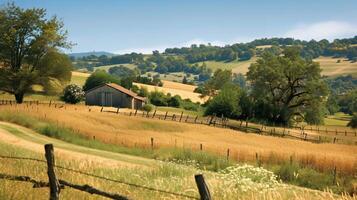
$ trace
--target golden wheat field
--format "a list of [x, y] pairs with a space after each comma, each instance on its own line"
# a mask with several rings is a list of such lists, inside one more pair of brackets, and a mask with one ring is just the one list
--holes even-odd
[[100, 112], [100, 108], [96, 107], [92, 107], [90, 112], [87, 106], [67, 106], [63, 108], [56, 108], [43, 105], [35, 106], [17, 105], [19, 106], [0, 106], [0, 112], [5, 112], [18, 113], [28, 116], [50, 121], [72, 129], [90, 138], [94, 137], [106, 143], [123, 145], [127, 146], [150, 147], [150, 139], [154, 137], [154, 143], [156, 148], [163, 147], [177, 147], [198, 150], [201, 143], [203, 146], [203, 150], [221, 155], [225, 155], [229, 147], [231, 159], [242, 161], [254, 161], [256, 152], [263, 162], [277, 163], [288, 160], [290, 156], [304, 165], [309, 165], [323, 171], [331, 170], [335, 165], [340, 173], [355, 174], [357, 169], [357, 146], [337, 144], [318, 144], [296, 140], [244, 133], [227, 129], [218, 128], [202, 125], [182, 123], [130, 116], [126, 116], [114, 113]]

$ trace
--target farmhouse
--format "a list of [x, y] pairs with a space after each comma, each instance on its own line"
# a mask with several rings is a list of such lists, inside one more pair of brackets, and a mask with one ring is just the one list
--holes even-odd
[[94, 105], [112, 107], [128, 108], [135, 109], [141, 109], [144, 104], [146, 99], [142, 97], [140, 97], [135, 93], [117, 84], [113, 83], [107, 83], [109, 84], [104, 84], [91, 89], [85, 92], [85, 101], [86, 105]]

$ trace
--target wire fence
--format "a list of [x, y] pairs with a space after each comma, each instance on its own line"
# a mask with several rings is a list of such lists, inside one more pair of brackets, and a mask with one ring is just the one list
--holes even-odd
[[[160, 189], [127, 182], [122, 180], [119, 180], [97, 175], [92, 173], [85, 172], [75, 169], [58, 165], [53, 163], [53, 168], [60, 169], [76, 173], [83, 175], [92, 177], [106, 181], [110, 181], [110, 182], [122, 184], [139, 189], [141, 189], [156, 192], [183, 198], [194, 199], [202, 199], [195, 196], [187, 195], [187, 194], [164, 190]], [[58, 182], [75, 189], [80, 190], [91, 193], [90, 191], [96, 190], [95, 194], [107, 197], [114, 199], [129, 199], [121, 195], [115, 194], [111, 194], [107, 192], [99, 190], [91, 186], [85, 185], [82, 186], [74, 184], [68, 182], [63, 180], [59, 180]], [[23, 176], [9, 175], [0, 173], [0, 179], [5, 179], [9, 180], [30, 182], [34, 184], [34, 188], [45, 187], [50, 187], [49, 183], [34, 180], [33, 178], [27, 176]], [[0, 159], [5, 159], [18, 160], [33, 161], [43, 163], [49, 163], [48, 159], [46, 160], [36, 159], [38, 158], [22, 157], [12, 156], [0, 155]], [[210, 196], [208, 189], [208, 188], [203, 178], [203, 182], [196, 182], [197, 186], [200, 194], [201, 195], [200, 187], [206, 188], [208, 190], [202, 193]], [[200, 175], [194, 175], [197, 176], [204, 176]], [[47, 167], [50, 168], [50, 166]], [[48, 178], [51, 179], [51, 177]], [[51, 180], [48, 181], [51, 182]]]

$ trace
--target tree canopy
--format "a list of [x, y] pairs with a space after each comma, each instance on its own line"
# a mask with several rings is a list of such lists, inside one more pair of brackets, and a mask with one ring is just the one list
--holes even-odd
[[13, 4], [8, 4], [0, 10], [0, 75], [0, 90], [14, 94], [17, 102], [22, 103], [25, 93], [32, 92], [32, 86], [36, 84], [44, 86], [46, 88], [54, 79], [62, 83], [70, 80], [71, 72], [71, 65], [68, 57], [59, 52], [60, 48], [68, 48], [72, 45], [67, 42], [67, 33], [63, 28], [63, 23], [55, 17], [48, 19], [46, 17], [46, 10], [34, 8], [30, 9], [23, 9]]
[[247, 79], [250, 81], [252, 89], [252, 94], [251, 94], [255, 101], [261, 102], [260, 106], [262, 110], [269, 110], [269, 116], [257, 116], [255, 117], [268, 118], [268, 120], [278, 123], [287, 124], [295, 116], [305, 117], [307, 110], [313, 106], [316, 108], [321, 108], [315, 104], [323, 102], [327, 93], [327, 86], [321, 79], [321, 70], [318, 63], [300, 57], [300, 52], [298, 48], [292, 47], [287, 49], [283, 52], [283, 56], [274, 55], [269, 53], [264, 54], [261, 59], [257, 59], [257, 63], [251, 65], [247, 74]]

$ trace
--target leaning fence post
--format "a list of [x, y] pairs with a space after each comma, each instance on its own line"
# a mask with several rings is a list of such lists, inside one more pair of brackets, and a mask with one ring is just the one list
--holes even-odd
[[195, 174], [195, 179], [197, 187], [199, 191], [200, 196], [200, 200], [210, 200], [212, 199], [207, 185], [202, 174], [197, 174], [196, 176]]
[[179, 122], [181, 122], [183, 115], [183, 110], [181, 113]]
[[118, 114], [120, 109], [120, 107], [118, 106], [116, 114]]
[[55, 161], [54, 156], [54, 152], [53, 145], [51, 144], [46, 144], [45, 147], [45, 155], [47, 162], [48, 171], [47, 172], [49, 180], [50, 192], [50, 200], [58, 200], [59, 198], [60, 189], [58, 179], [57, 181], [56, 175], [54, 169]]
[[153, 114], [152, 118], [154, 118], [156, 114], [156, 108]]

